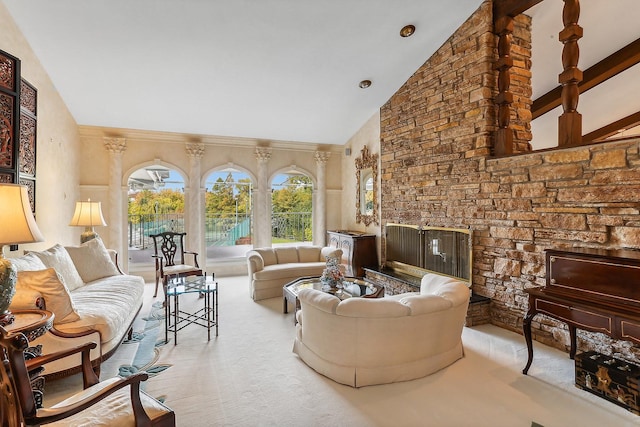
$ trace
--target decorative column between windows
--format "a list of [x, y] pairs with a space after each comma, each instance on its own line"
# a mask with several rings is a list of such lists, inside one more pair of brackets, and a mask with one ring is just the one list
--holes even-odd
[[317, 189], [314, 193], [313, 208], [313, 244], [316, 245], [324, 246], [326, 241], [326, 164], [331, 154], [330, 152], [326, 152], [316, 151], [314, 155], [316, 162]]
[[204, 229], [205, 217], [203, 197], [203, 189], [201, 186], [201, 160], [205, 151], [205, 147], [203, 143], [195, 142], [188, 142], [185, 147], [189, 160], [190, 167], [189, 174], [189, 184], [185, 196], [185, 207], [187, 222], [187, 238], [186, 247], [191, 248], [200, 254], [200, 266], [206, 270], [206, 245]]
[[255, 237], [254, 247], [271, 247], [271, 222], [270, 195], [268, 179], [268, 163], [272, 154], [271, 148], [265, 147], [256, 147], [255, 155], [258, 162], [257, 190], [255, 192], [256, 198], [254, 206], [253, 218], [254, 226], [254, 239]]
[[109, 138], [105, 137], [103, 140], [105, 149], [109, 152], [109, 216], [108, 222], [109, 226], [109, 245], [121, 254], [121, 261], [125, 270], [128, 269], [128, 256], [125, 256], [124, 246], [125, 234], [124, 224], [126, 224], [126, 209], [123, 203], [127, 196], [127, 187], [122, 185], [122, 162], [123, 154], [126, 149], [126, 139], [122, 138]]

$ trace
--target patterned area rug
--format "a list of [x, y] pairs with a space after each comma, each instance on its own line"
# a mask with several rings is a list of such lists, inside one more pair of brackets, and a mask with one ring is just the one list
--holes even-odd
[[[123, 378], [139, 372], [146, 372], [151, 377], [156, 376], [173, 365], [169, 364], [159, 364], [158, 361], [161, 347], [166, 344], [163, 338], [163, 328], [165, 316], [164, 309], [161, 302], [157, 302], [152, 305], [150, 313], [147, 317], [142, 318], [146, 323], [143, 331], [138, 332], [134, 332], [131, 340], [125, 340], [122, 344], [138, 344], [138, 349], [131, 365], [121, 365], [119, 368], [119, 375]], [[144, 383], [142, 385], [144, 389]]]

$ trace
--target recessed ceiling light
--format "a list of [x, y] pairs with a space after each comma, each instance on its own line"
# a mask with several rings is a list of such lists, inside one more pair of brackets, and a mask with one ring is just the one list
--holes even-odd
[[408, 37], [414, 34], [415, 30], [415, 26], [413, 25], [405, 25], [400, 31], [400, 35], [403, 37]]
[[359, 83], [359, 87], [364, 89], [370, 87], [372, 83], [370, 80], [363, 80]]

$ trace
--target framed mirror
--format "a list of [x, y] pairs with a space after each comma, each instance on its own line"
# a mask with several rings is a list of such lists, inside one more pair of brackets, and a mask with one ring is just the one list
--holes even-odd
[[367, 145], [361, 151], [361, 156], [355, 160], [356, 170], [356, 222], [368, 225], [374, 223], [379, 226], [378, 211], [377, 178], [378, 174], [378, 154], [370, 154]]

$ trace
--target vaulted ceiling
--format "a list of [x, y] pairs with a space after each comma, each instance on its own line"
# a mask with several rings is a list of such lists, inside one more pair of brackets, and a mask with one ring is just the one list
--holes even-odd
[[[84, 125], [326, 144], [344, 144], [480, 5], [482, 0], [336, 0], [322, 1], [300, 0], [55, 0], [2, 0], [42, 63], [79, 125]], [[635, 0], [583, 1], [580, 24], [584, 29], [579, 67], [584, 70], [640, 37], [640, 13]], [[558, 34], [562, 27], [562, 0], [546, 0], [527, 11], [533, 18], [533, 99], [553, 90], [562, 67]], [[640, 111], [640, 101], [630, 95], [640, 93], [638, 65], [581, 95], [579, 110], [584, 116], [583, 130], [587, 133]], [[533, 126], [535, 149], [557, 139], [557, 118], [560, 113], [558, 108], [535, 119]], [[399, 31], [406, 23], [417, 26], [413, 37], [400, 38]], [[372, 80], [371, 88], [361, 89], [357, 84], [364, 79]]]

